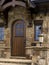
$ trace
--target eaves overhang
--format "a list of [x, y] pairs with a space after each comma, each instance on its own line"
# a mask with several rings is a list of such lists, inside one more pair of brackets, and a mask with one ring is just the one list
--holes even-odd
[[36, 6], [42, 5], [46, 5], [44, 4], [49, 5], [49, 0], [30, 0], [30, 1], [35, 3]]
[[[12, 6], [13, 7], [17, 5], [22, 6], [26, 8], [26, 1], [24, 0], [25, 1], [21, 0], [23, 1], [16, 0], [12, 0], [6, 1], [8, 0], [4, 0], [0, 1], [0, 4], [1, 2], [0, 7], [1, 5], [3, 10], [5, 10], [7, 7]], [[36, 4], [35, 6], [34, 2], [32, 2], [29, 0], [27, 2], [27, 3], [29, 7], [34, 8], [35, 8]]]

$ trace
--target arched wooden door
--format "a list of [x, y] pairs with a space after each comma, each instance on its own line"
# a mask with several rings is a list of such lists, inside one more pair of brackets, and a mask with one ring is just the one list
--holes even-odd
[[11, 47], [12, 45], [11, 50], [11, 55], [14, 56], [25, 56], [25, 25], [24, 21], [17, 21], [13, 24], [12, 29], [12, 41], [11, 45], [12, 43]]

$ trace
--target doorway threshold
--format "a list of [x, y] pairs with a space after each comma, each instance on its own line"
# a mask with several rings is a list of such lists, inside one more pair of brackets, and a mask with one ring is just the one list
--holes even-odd
[[26, 59], [26, 57], [16, 56], [12, 56], [9, 58], [14, 59]]

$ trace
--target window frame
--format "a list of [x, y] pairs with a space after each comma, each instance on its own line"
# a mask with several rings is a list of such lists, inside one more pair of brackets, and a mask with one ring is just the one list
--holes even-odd
[[[5, 28], [4, 25], [4, 23], [0, 23], [0, 27], [3, 28], [1, 27]], [[5, 39], [1, 40], [0, 41], [5, 41], [3, 40]]]
[[42, 34], [42, 30], [43, 20], [35, 20], [34, 23], [34, 41], [38, 41], [40, 40], [36, 40], [36, 25], [41, 25], [41, 32]]

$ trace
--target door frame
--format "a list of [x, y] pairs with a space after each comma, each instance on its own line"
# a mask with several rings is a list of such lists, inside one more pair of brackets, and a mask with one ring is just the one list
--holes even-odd
[[[13, 25], [18, 21], [23, 21], [25, 25], [27, 24], [25, 22], [25, 21], [21, 19], [16, 19], [18, 20], [14, 20], [12, 23], [11, 28], [11, 57], [12, 55], [12, 45], [13, 41], [12, 43], [13, 37]], [[25, 41], [25, 47], [26, 45], [26, 26], [25, 27], [24, 30], [25, 28], [25, 37], [24, 35]]]

